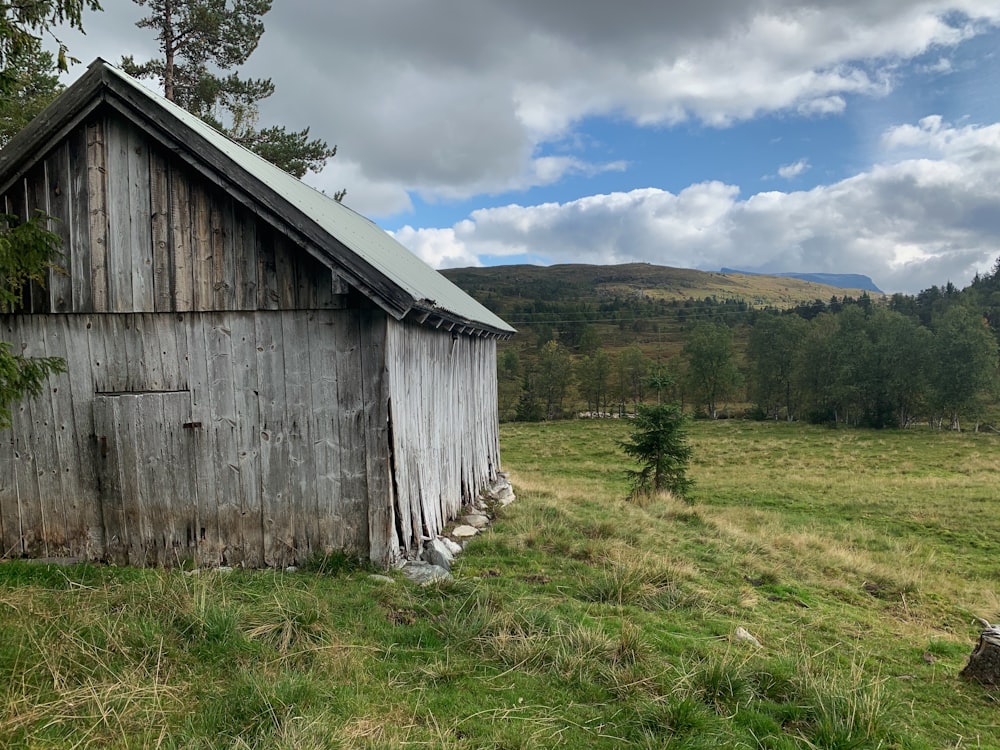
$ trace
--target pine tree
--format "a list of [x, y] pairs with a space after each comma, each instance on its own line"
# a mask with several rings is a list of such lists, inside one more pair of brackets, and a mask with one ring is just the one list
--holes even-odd
[[[232, 70], [245, 63], [256, 48], [265, 29], [262, 18], [271, 9], [271, 0], [134, 0], [139, 6], [149, 7], [149, 15], [137, 22], [137, 26], [156, 31], [162, 57], [138, 64], [130, 55], [121, 59], [122, 68], [134, 77], [158, 79], [166, 97], [272, 163], [299, 178], [309, 171], [319, 172], [337, 152], [322, 139], [309, 139], [309, 128], [291, 132], [281, 125], [258, 129], [259, 102], [274, 94], [275, 87], [272, 79], [244, 79]], [[341, 201], [347, 191], [341, 190], [334, 197]]]
[[59, 70], [66, 71], [73, 58], [69, 57], [67, 47], [52, 33], [55, 28], [62, 26], [83, 30], [82, 18], [84, 10], [102, 10], [98, 0], [0, 0], [0, 95], [6, 96], [14, 79], [19, 76], [18, 60], [30, 49], [39, 46], [44, 35], [48, 35], [56, 42], [58, 49], [56, 64]]
[[0, 147], [4, 146], [15, 135], [19, 132], [46, 106], [50, 103], [63, 88], [56, 74], [56, 62], [52, 54], [42, 49], [41, 39], [25, 40], [19, 50], [7, 56], [8, 67], [4, 71], [4, 86], [0, 100]]
[[686, 419], [678, 405], [674, 403], [651, 405], [639, 404], [634, 422], [635, 426], [629, 440], [620, 444], [626, 454], [641, 462], [642, 469], [626, 471], [632, 486], [630, 497], [635, 499], [666, 490], [682, 498], [687, 497], [694, 483], [685, 474], [692, 452], [686, 436]]

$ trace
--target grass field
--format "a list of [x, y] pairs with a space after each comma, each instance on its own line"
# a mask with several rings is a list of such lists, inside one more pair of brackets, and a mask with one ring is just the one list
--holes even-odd
[[[617, 447], [628, 425], [609, 421], [504, 426], [501, 449], [519, 497], [456, 562], [456, 581], [424, 588], [379, 582], [345, 560], [329, 559], [297, 573], [141, 571], [88, 566], [61, 568], [22, 562], [0, 563], [0, 747], [323, 748], [327, 747], [1000, 748], [1000, 696], [956, 677], [979, 635], [973, 616], [1000, 621], [1000, 523], [996, 511], [1000, 441], [998, 435], [844, 430], [745, 421], [692, 424], [694, 505], [663, 498], [641, 505], [626, 503], [622, 453]], [[760, 640], [760, 647], [732, 637], [739, 626]]]

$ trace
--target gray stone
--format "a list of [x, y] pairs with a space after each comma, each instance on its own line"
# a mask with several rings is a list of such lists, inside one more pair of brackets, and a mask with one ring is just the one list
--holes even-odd
[[454, 556], [456, 556], [462, 552], [462, 546], [454, 541], [447, 537], [439, 537], [439, 539], [452, 554]]
[[448, 570], [435, 565], [426, 564], [416, 565], [409, 563], [403, 569], [404, 575], [410, 580], [421, 585], [428, 585], [435, 582], [445, 580], [452, 580], [452, 576]]
[[487, 515], [475, 513], [471, 513], [461, 517], [460, 520], [462, 523], [473, 527], [479, 529], [486, 527], [490, 522]]
[[451, 566], [454, 556], [447, 546], [440, 540], [436, 538], [425, 542], [422, 555], [422, 559], [432, 565], [435, 565], [444, 569], [450, 571]]
[[394, 584], [396, 580], [391, 577], [379, 574], [370, 574], [369, 577], [372, 580], [383, 583]]
[[472, 537], [479, 533], [479, 530], [469, 525], [458, 525], [451, 532], [453, 536], [464, 539]]

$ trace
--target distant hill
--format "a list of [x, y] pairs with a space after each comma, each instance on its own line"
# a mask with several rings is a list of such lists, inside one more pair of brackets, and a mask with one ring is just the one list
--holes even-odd
[[857, 278], [860, 285], [851, 287], [786, 276], [747, 274], [737, 271], [709, 272], [660, 266], [646, 263], [618, 265], [565, 264], [548, 266], [516, 265], [446, 269], [441, 272], [460, 287], [501, 314], [509, 313], [523, 301], [533, 299], [546, 302], [561, 300], [587, 300], [595, 302], [617, 298], [646, 297], [655, 300], [681, 301], [713, 298], [720, 301], [739, 300], [754, 308], [764, 307], [787, 308], [817, 300], [827, 301], [833, 296], [861, 296], [863, 292], [878, 291], [869, 278], [862, 276], [836, 276], [842, 280]]
[[[862, 290], [879, 294], [883, 293], [869, 276], [858, 274], [804, 273], [786, 272], [766, 275], [783, 278], [793, 278], [825, 285], [841, 289]], [[720, 273], [729, 274], [764, 275], [751, 272], [728, 268], [722, 268]]]
[[684, 326], [695, 320], [717, 320], [738, 325], [751, 311], [768, 308], [782, 309], [828, 303], [833, 296], [859, 298], [868, 292], [860, 288], [846, 289], [795, 278], [733, 273], [708, 272], [637, 263], [620, 265], [563, 264], [550, 266], [516, 265], [446, 269], [441, 273], [520, 331], [506, 346], [527, 350], [553, 337], [572, 350], [581, 345], [585, 334], [596, 336], [600, 346], [612, 352], [636, 344], [650, 355], [677, 354], [682, 346]]

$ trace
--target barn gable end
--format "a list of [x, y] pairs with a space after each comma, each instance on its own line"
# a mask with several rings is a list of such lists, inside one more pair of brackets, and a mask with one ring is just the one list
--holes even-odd
[[23, 217], [40, 208], [63, 239], [63, 259], [46, 286], [25, 289], [22, 310], [0, 317], [0, 337], [27, 356], [63, 356], [69, 372], [51, 378], [43, 397], [16, 405], [13, 430], [0, 434], [0, 533], [4, 556], [79, 557], [135, 564], [198, 564], [285, 565], [333, 550], [345, 550], [385, 564], [434, 533], [499, 472], [496, 414], [495, 342], [513, 330], [417, 260], [371, 223], [250, 154], [100, 61], [0, 154], [0, 195], [6, 212]]

